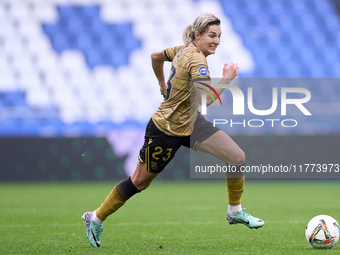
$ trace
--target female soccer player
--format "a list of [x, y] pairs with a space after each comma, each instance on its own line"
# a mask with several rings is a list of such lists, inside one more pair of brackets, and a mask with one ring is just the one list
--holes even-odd
[[[100, 248], [100, 238], [103, 229], [102, 225], [105, 219], [121, 207], [133, 195], [147, 188], [155, 177], [159, 174], [172, 159], [177, 151], [182, 145], [195, 150], [199, 150], [213, 155], [238, 169], [238, 173], [227, 173], [226, 180], [228, 192], [228, 208], [227, 219], [230, 224], [242, 223], [250, 228], [259, 228], [263, 226], [263, 221], [248, 214], [241, 206], [241, 198], [244, 187], [245, 178], [239, 168], [245, 163], [245, 154], [240, 148], [229, 136], [206, 120], [198, 111], [201, 90], [197, 88], [202, 80], [206, 84], [210, 84], [210, 77], [206, 57], [214, 53], [220, 42], [221, 31], [220, 20], [212, 14], [202, 14], [184, 30], [184, 45], [166, 49], [152, 54], [152, 67], [159, 83], [161, 95], [164, 95], [164, 100], [150, 120], [146, 128], [144, 144], [140, 151], [136, 168], [134, 172], [130, 177], [116, 185], [99, 208], [94, 211], [86, 212], [82, 217], [86, 225], [87, 238], [92, 246]], [[227, 84], [237, 76], [239, 69], [238, 64], [226, 63], [223, 68], [221, 84]], [[172, 61], [171, 73], [167, 83], [165, 81], [163, 67], [164, 61]], [[207, 105], [211, 104], [213, 101], [210, 97], [207, 101]], [[224, 89], [215, 89], [220, 95]]]

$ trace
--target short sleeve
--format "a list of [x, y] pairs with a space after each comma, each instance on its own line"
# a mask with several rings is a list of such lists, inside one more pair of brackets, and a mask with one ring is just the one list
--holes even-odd
[[183, 44], [182, 46], [177, 46], [165, 49], [163, 52], [163, 56], [169, 61], [171, 62], [176, 55], [180, 50], [184, 48]]
[[188, 59], [188, 73], [190, 74], [191, 78], [191, 79], [204, 78], [210, 78], [210, 74], [208, 68], [207, 62], [205, 56], [196, 54], [194, 55]]

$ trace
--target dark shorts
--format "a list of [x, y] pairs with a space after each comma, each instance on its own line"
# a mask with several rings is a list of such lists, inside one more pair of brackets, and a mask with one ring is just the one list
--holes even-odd
[[213, 124], [209, 122], [199, 113], [195, 122], [193, 131], [190, 136], [181, 137], [169, 136], [164, 133], [157, 128], [151, 118], [146, 128], [144, 144], [139, 153], [138, 161], [142, 163], [146, 163], [147, 170], [153, 173], [160, 173], [165, 167], [172, 159], [177, 151], [182, 145], [186, 147], [190, 148], [196, 151], [199, 147], [202, 142], [215, 133], [221, 129], [213, 126]]

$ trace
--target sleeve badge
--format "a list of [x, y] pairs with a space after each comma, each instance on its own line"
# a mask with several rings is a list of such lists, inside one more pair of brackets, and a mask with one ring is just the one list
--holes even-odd
[[208, 72], [207, 73], [207, 68], [206, 67], [202, 65], [202, 66], [199, 67], [198, 72], [201, 76], [207, 76]]

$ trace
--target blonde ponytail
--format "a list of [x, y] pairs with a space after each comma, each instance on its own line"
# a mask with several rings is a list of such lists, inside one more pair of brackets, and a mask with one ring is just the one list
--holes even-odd
[[183, 40], [185, 47], [189, 45], [193, 40], [194, 42], [194, 36], [193, 25], [192, 23], [190, 24], [184, 29], [183, 36]]

